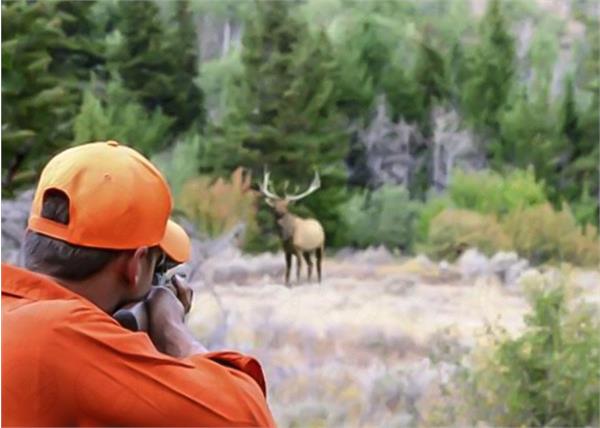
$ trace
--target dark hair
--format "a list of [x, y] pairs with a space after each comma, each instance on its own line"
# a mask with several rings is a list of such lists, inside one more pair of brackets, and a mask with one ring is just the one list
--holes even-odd
[[[85, 247], [72, 244], [28, 230], [25, 236], [23, 247], [23, 263], [27, 269], [62, 279], [73, 280], [83, 280], [99, 272], [110, 262], [127, 250], [116, 250]], [[50, 189], [44, 193], [42, 208], [42, 217], [65, 225], [69, 223], [69, 199], [65, 193], [56, 189]]]

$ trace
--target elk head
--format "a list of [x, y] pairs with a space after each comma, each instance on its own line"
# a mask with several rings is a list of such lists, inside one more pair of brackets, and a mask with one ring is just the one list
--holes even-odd
[[266, 169], [263, 174], [263, 181], [258, 186], [260, 192], [264, 197], [267, 204], [272, 207], [275, 214], [278, 218], [283, 216], [288, 213], [288, 205], [304, 198], [319, 189], [321, 185], [319, 174], [315, 170], [315, 175], [312, 182], [307, 190], [301, 193], [293, 195], [284, 194], [282, 198], [269, 189], [270, 183], [270, 173]]

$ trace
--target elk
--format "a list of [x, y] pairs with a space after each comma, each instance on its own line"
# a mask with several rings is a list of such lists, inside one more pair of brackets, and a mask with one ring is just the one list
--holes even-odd
[[303, 256], [308, 266], [308, 279], [310, 283], [313, 264], [311, 258], [311, 252], [315, 253], [318, 281], [321, 282], [321, 264], [323, 255], [325, 238], [323, 227], [316, 219], [298, 217], [288, 211], [288, 205], [306, 197], [320, 188], [320, 179], [317, 171], [310, 186], [305, 192], [295, 195], [284, 194], [284, 197], [280, 197], [269, 189], [270, 181], [270, 174], [266, 169], [263, 174], [263, 181], [258, 187], [266, 202], [270, 206], [275, 219], [277, 228], [285, 255], [286, 266], [285, 283], [289, 287], [289, 279], [292, 262], [292, 256], [295, 255], [297, 260], [297, 282], [299, 282]]

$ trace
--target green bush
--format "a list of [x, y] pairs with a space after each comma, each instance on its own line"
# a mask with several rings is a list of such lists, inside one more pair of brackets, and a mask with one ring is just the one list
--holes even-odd
[[418, 242], [425, 244], [428, 240], [431, 220], [446, 208], [454, 208], [494, 215], [500, 219], [517, 209], [541, 204], [547, 201], [543, 184], [536, 181], [533, 171], [529, 170], [515, 170], [504, 176], [489, 170], [470, 172], [458, 170], [454, 172], [446, 196], [434, 196], [427, 201], [420, 212], [416, 233]]
[[404, 187], [386, 185], [371, 194], [363, 193], [355, 194], [344, 206], [342, 210], [348, 228], [346, 239], [349, 244], [363, 247], [382, 244], [391, 249], [396, 248], [411, 251], [415, 240], [416, 224], [421, 207], [421, 203], [410, 200], [408, 192]]
[[430, 226], [433, 219], [444, 210], [453, 206], [451, 200], [446, 196], [436, 196], [427, 200], [420, 211], [416, 224], [416, 240], [420, 243], [426, 243], [429, 235]]
[[560, 280], [540, 276], [523, 285], [533, 310], [525, 318], [526, 329], [518, 336], [513, 338], [505, 331], [490, 331], [491, 346], [477, 348], [472, 357], [472, 364], [466, 370], [462, 385], [467, 387], [459, 393], [458, 401], [465, 404], [469, 422], [483, 421], [494, 426], [598, 426], [600, 410], [600, 320], [598, 306], [582, 301], [574, 287], [569, 285], [563, 276]]
[[519, 254], [535, 263], [564, 261], [579, 265], [588, 265], [597, 266], [600, 261], [600, 245], [596, 228], [587, 224], [583, 230], [578, 226], [569, 206], [565, 203], [561, 211], [555, 211], [550, 204], [546, 204], [519, 209], [511, 213], [505, 220], [505, 229], [511, 240], [515, 249]]
[[453, 174], [448, 191], [451, 200], [456, 208], [466, 209], [488, 214], [494, 214], [501, 217], [519, 208], [531, 206], [547, 202], [543, 184], [535, 181], [534, 171], [530, 170], [515, 170], [503, 177], [497, 173], [490, 171], [467, 172], [457, 171]]
[[453, 260], [466, 248], [473, 247], [488, 255], [510, 248], [510, 242], [502, 227], [494, 216], [466, 210], [454, 209], [445, 209], [435, 217], [431, 222], [427, 243], [422, 248], [426, 253], [435, 258]]

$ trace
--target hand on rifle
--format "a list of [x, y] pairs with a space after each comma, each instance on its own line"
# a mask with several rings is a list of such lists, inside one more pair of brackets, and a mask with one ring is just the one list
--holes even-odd
[[184, 278], [178, 275], [167, 275], [168, 262], [164, 261], [158, 265], [154, 277], [153, 286], [146, 300], [142, 301], [121, 309], [114, 314], [115, 318], [125, 327], [134, 331], [146, 331], [159, 351], [177, 357], [184, 357], [196, 353], [206, 352], [205, 348], [193, 336], [184, 322], [184, 318], [191, 308], [193, 292]]

